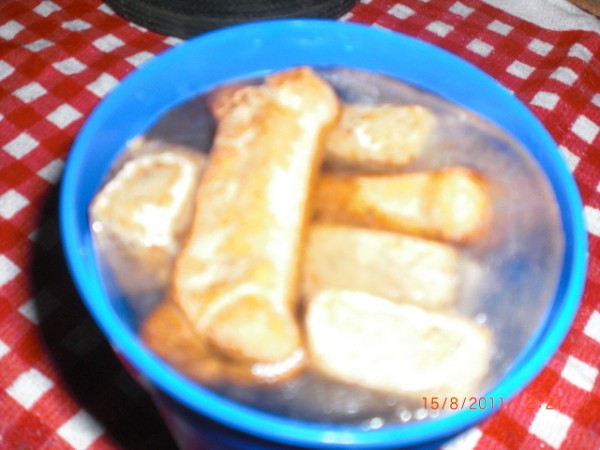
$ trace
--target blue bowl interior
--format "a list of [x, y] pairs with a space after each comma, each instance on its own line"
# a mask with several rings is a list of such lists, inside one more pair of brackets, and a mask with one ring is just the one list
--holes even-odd
[[87, 215], [88, 207], [112, 162], [130, 139], [146, 130], [169, 108], [225, 82], [264, 75], [269, 72], [299, 65], [328, 66], [345, 66], [392, 76], [443, 97], [483, 116], [509, 133], [529, 151], [533, 159], [543, 168], [559, 207], [565, 242], [564, 260], [554, 300], [543, 324], [505, 377], [486, 395], [507, 401], [525, 386], [545, 365], [565, 337], [578, 307], [585, 279], [587, 241], [581, 213], [582, 205], [576, 186], [553, 141], [545, 129], [526, 107], [493, 79], [458, 57], [426, 43], [394, 32], [348, 23], [318, 20], [283, 20], [242, 25], [203, 35], [166, 52], [126, 78], [95, 110], [80, 132], [69, 156], [61, 188], [60, 208], [61, 230], [66, 256], [74, 279], [87, 306], [116, 350], [155, 386], [179, 402], [221, 423], [254, 435], [284, 443], [320, 447], [328, 443], [373, 449], [413, 445], [453, 434], [476, 423], [492, 413], [492, 409], [462, 411], [430, 421], [417, 422], [399, 427], [387, 427], [366, 433], [351, 427], [334, 428], [274, 417], [228, 401], [193, 383], [160, 361], [142, 345], [131, 326], [127, 310], [115, 299], [107, 299], [94, 253]]

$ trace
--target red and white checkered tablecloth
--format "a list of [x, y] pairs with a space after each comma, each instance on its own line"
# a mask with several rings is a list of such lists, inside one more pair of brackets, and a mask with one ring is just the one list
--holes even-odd
[[[0, 3], [0, 449], [111, 449], [171, 449], [175, 447], [147, 396], [124, 371], [83, 306], [69, 278], [58, 237], [57, 187], [72, 141], [92, 108], [126, 75], [158, 53], [181, 42], [128, 23], [98, 0], [5, 0]], [[590, 266], [583, 302], [569, 335], [550, 363], [524, 392], [479, 426], [446, 446], [446, 450], [497, 449], [549, 449], [600, 450], [600, 34], [590, 30], [553, 31], [511, 15], [480, 0], [363, 0], [341, 19], [399, 31], [432, 42], [474, 63], [516, 94], [548, 128], [573, 173], [583, 198], [590, 242]]]

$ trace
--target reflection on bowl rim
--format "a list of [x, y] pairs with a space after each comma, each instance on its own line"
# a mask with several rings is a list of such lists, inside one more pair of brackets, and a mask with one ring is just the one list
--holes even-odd
[[[510, 132], [533, 156], [544, 169], [559, 203], [566, 245], [564, 263], [555, 298], [545, 323], [505, 377], [485, 396], [509, 401], [542, 370], [565, 337], [575, 316], [584, 287], [587, 262], [587, 237], [583, 223], [581, 200], [574, 181], [548, 132], [525, 106], [492, 78], [464, 60], [428, 43], [393, 32], [362, 25], [326, 20], [277, 20], [240, 25], [202, 35], [165, 52], [130, 75], [95, 109], [78, 136], [66, 164], [60, 195], [60, 216], [61, 234], [69, 268], [87, 307], [115, 349], [155, 386], [192, 410], [232, 428], [276, 442], [317, 447], [335, 444], [352, 448], [385, 448], [414, 445], [445, 438], [474, 425], [493, 413], [493, 409], [459, 411], [431, 420], [388, 426], [366, 432], [355, 426], [335, 426], [302, 422], [261, 412], [223, 398], [189, 380], [163, 362], [141, 344], [135, 333], [124, 324], [111, 304], [103, 298], [100, 279], [91, 249], [87, 212], [76, 209], [77, 204], [88, 204], [93, 190], [99, 183], [98, 173], [89, 177], [78, 170], [90, 148], [111, 148], [111, 143], [124, 143], [123, 137], [134, 137], [147, 128], [157, 115], [178, 103], [218, 84], [238, 78], [246, 78], [297, 65], [329, 66], [338, 65], [384, 73], [430, 91], [477, 112]], [[98, 134], [115, 112], [127, 109], [129, 122], [112, 133]], [[105, 168], [114, 153], [108, 152], [94, 155]], [[168, 89], [158, 90], [153, 87], [152, 80], [159, 76]], [[200, 68], [192, 82], [181, 75]], [[201, 64], [203, 59], [218, 62], [218, 67]], [[221, 59], [214, 56], [215, 50], [229, 57]], [[138, 114], [151, 109], [156, 115]], [[487, 95], [470, 95], [473, 91]], [[145, 98], [144, 91], [153, 94]]]

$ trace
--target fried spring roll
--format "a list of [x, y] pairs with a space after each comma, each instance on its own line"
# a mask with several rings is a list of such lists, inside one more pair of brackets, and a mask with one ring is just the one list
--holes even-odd
[[310, 231], [303, 269], [302, 290], [305, 297], [309, 298], [324, 290], [345, 289], [361, 291], [385, 297], [396, 302], [416, 304], [428, 308], [441, 308], [451, 305], [456, 299], [459, 281], [459, 257], [456, 249], [446, 244], [391, 232], [328, 224], [312, 224]]
[[[202, 337], [198, 335], [192, 325], [181, 310], [175, 303], [166, 301], [157, 306], [152, 313], [144, 322], [140, 335], [144, 342], [160, 357], [187, 376], [203, 383], [218, 383], [226, 381], [244, 384], [253, 384], [257, 382], [271, 383], [280, 381], [294, 374], [300, 366], [299, 362], [292, 358], [276, 364], [246, 364], [224, 359], [215, 354]], [[303, 358], [303, 353], [296, 353], [295, 358]]]
[[198, 334], [223, 356], [234, 360], [255, 363], [276, 363], [293, 358], [302, 350], [300, 334], [295, 317], [297, 290], [299, 281], [300, 249], [308, 214], [307, 207], [311, 182], [322, 161], [322, 136], [337, 118], [339, 107], [336, 95], [330, 86], [308, 68], [300, 68], [274, 74], [266, 79], [265, 84], [224, 91], [214, 99], [212, 108], [218, 124], [211, 153], [197, 193], [194, 219], [187, 239], [176, 260], [168, 298], [180, 306]]
[[422, 396], [450, 396], [463, 397], [478, 394], [479, 385], [488, 369], [492, 345], [490, 331], [476, 324], [469, 319], [450, 314], [430, 312], [412, 305], [400, 305], [383, 298], [361, 292], [345, 291], [323, 291], [309, 302], [306, 317], [307, 346], [311, 362], [319, 370], [335, 379], [390, 393], [409, 396], [418, 399]]
[[433, 171], [388, 175], [377, 175], [355, 176], [327, 174], [321, 177], [318, 184], [315, 203], [315, 217], [319, 220], [353, 224], [394, 231], [454, 242], [463, 242], [475, 239], [483, 234], [490, 224], [492, 204], [487, 183], [481, 175], [464, 167], [452, 167]]
[[401, 167], [415, 159], [422, 151], [436, 126], [436, 119], [431, 111], [421, 105], [393, 105], [387, 104], [375, 106], [347, 104], [343, 106], [340, 120], [327, 136], [326, 143], [326, 162], [333, 167], [369, 169], [386, 169]]
[[125, 162], [118, 172], [98, 193], [90, 207], [90, 218], [95, 239], [101, 251], [112, 270], [122, 290], [131, 296], [162, 289], [167, 282], [172, 262], [192, 218], [195, 192], [204, 164], [204, 158], [191, 150], [164, 144], [157, 151], [145, 154]]

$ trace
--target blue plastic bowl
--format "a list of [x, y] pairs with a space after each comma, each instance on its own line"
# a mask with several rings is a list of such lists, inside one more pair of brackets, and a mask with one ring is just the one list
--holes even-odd
[[504, 129], [523, 145], [545, 172], [559, 206], [565, 242], [565, 255], [556, 294], [544, 323], [508, 373], [487, 395], [507, 401], [525, 387], [544, 367], [563, 340], [576, 314], [585, 281], [587, 244], [582, 215], [582, 204], [573, 179], [549, 134], [527, 108], [491, 77], [454, 55], [421, 41], [394, 32], [348, 23], [318, 20], [282, 20], [241, 25], [203, 35], [166, 52], [127, 77], [95, 110], [81, 130], [67, 161], [60, 196], [61, 233], [70, 270], [85, 303], [115, 349], [146, 381], [174, 435], [184, 447], [200, 446], [206, 419], [231, 439], [233, 448], [278, 448], [279, 444], [317, 448], [385, 449], [407, 447], [432, 448], [494, 413], [494, 409], [466, 410], [432, 420], [387, 427], [366, 432], [356, 427], [317, 425], [274, 416], [229, 401], [190, 381], [156, 358], [140, 341], [130, 325], [124, 308], [106, 295], [95, 258], [87, 213], [89, 204], [111, 164], [128, 140], [144, 131], [170, 107], [227, 81], [264, 75], [268, 72], [299, 65], [343, 66], [386, 74], [427, 90], [478, 113]]

